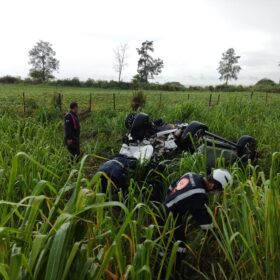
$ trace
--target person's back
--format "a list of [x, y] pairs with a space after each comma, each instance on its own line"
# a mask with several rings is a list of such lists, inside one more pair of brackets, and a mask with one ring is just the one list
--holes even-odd
[[108, 184], [108, 177], [111, 181], [111, 184], [113, 188], [113, 191], [118, 191], [121, 189], [126, 190], [127, 188], [128, 181], [127, 174], [129, 168], [135, 169], [136, 165], [136, 160], [122, 156], [116, 156], [103, 163], [97, 170], [97, 172], [101, 172], [105, 174], [107, 176], [101, 176], [101, 190], [102, 192], [106, 192]]
[[[124, 187], [126, 183], [126, 168], [125, 164], [121, 162], [120, 158], [115, 158], [107, 161], [99, 167], [97, 171], [105, 173], [112, 182], [113, 187], [119, 189]], [[102, 188], [102, 192], [106, 192], [107, 184], [108, 184], [107, 179], [107, 178], [103, 176], [101, 184]]]
[[[176, 181], [169, 187], [169, 191], [165, 200], [164, 205], [168, 212], [172, 212], [176, 221], [174, 236], [177, 241], [185, 241], [185, 235], [183, 223], [183, 216], [188, 213], [203, 230], [207, 230], [213, 227], [212, 218], [206, 209], [209, 201], [207, 193], [217, 191], [221, 191], [228, 185], [232, 185], [232, 178], [229, 172], [223, 169], [215, 169], [212, 175], [207, 176], [203, 176], [193, 173], [185, 173], [180, 179]], [[177, 251], [178, 255], [178, 266], [180, 266], [180, 259], [185, 257], [183, 256], [187, 251], [186, 247], [180, 246]]]
[[202, 228], [206, 228], [212, 226], [212, 221], [211, 217], [207, 211], [208, 200], [206, 185], [202, 177], [194, 173], [187, 173], [178, 180], [172, 184], [169, 188], [169, 192], [166, 197], [164, 204], [166, 208], [176, 216], [177, 214], [181, 217], [187, 213], [191, 214], [193, 218], [198, 224]]

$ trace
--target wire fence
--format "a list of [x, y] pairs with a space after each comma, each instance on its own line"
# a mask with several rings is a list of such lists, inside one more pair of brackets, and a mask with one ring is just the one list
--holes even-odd
[[[22, 91], [21, 93], [15, 92], [7, 94], [1, 93], [0, 96], [0, 107], [1, 111], [10, 110], [12, 109], [25, 115], [30, 110], [40, 107], [45, 107], [58, 106], [60, 110], [66, 112], [71, 101], [77, 101], [82, 110], [88, 109], [89, 111], [102, 110], [127, 110], [130, 108], [133, 92], [85, 92], [79, 93], [78, 91], [74, 92], [68, 92], [64, 93], [58, 92], [50, 92], [44, 91], [35, 94]], [[240, 102], [258, 102], [269, 105], [270, 104], [280, 103], [280, 94], [274, 93], [248, 92], [228, 93], [206, 92], [148, 92], [144, 92], [146, 101], [145, 106], [156, 106], [156, 108], [161, 109], [171, 104], [171, 102], [173, 106], [179, 104], [197, 102], [204, 104], [205, 106], [212, 107], [221, 104], [233, 102], [235, 103]], [[60, 95], [61, 101], [59, 105], [54, 103], [53, 99], [55, 95]]]

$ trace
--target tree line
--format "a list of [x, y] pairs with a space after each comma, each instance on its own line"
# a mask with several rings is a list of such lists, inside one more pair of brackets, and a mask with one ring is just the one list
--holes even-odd
[[[32, 66], [29, 73], [30, 77], [39, 80], [46, 81], [54, 78], [53, 73], [59, 69], [59, 62], [55, 57], [56, 53], [49, 42], [45, 42], [41, 40], [29, 51], [29, 62]], [[152, 54], [154, 51], [153, 41], [146, 40], [142, 43], [140, 48], [136, 48], [139, 57], [138, 62], [137, 74], [133, 77], [132, 81], [137, 82], [147, 83], [156, 76], [160, 74], [164, 66], [163, 60], [159, 58], [153, 58]], [[225, 81], [226, 86], [229, 80], [233, 79], [236, 80], [241, 68], [238, 64], [239, 56], [235, 55], [235, 49], [231, 48], [222, 54], [222, 58], [219, 64], [218, 71], [220, 75], [220, 79]], [[118, 75], [118, 82], [122, 82], [122, 74], [127, 64], [127, 58], [128, 44], [121, 44], [114, 50], [115, 56], [115, 63], [114, 68]]]
[[[178, 82], [168, 82], [163, 84], [148, 82], [150, 83], [137, 83], [120, 81], [120, 82], [112, 80], [111, 81], [103, 80], [97, 80], [89, 79], [85, 81], [82, 81], [77, 78], [70, 79], [66, 79], [50, 80], [43, 83], [44, 85], [56, 86], [60, 87], [61, 86], [92, 88], [120, 90], [139, 90], [170, 91], [174, 92], [179, 91], [188, 91], [192, 92], [196, 91], [199, 92], [203, 91], [218, 92], [234, 92], [257, 91], [273, 93], [280, 93], [280, 86], [273, 81], [268, 79], [263, 79], [259, 81], [253, 86], [231, 85], [222, 84], [214, 86], [190, 86], [186, 87]], [[8, 76], [0, 77], [0, 83], [5, 84], [21, 84], [28, 85], [40, 84], [43, 82], [40, 82], [30, 78], [22, 79], [19, 77]]]
[[[121, 44], [114, 49], [115, 61], [114, 68], [118, 75], [118, 81], [108, 81], [88, 79], [87, 81], [81, 81], [77, 78], [67, 79], [60, 79], [54, 80], [54, 72], [59, 71], [59, 61], [56, 57], [56, 53], [53, 48], [51, 43], [39, 40], [29, 52], [29, 63], [31, 66], [29, 73], [30, 78], [23, 80], [19, 78], [8, 76], [0, 78], [0, 82], [5, 83], [25, 82], [26, 83], [39, 83], [44, 82], [52, 85], [71, 86], [79, 86], [103, 88], [130, 89], [136, 89], [140, 88], [144, 89], [173, 91], [186, 90], [186, 87], [178, 82], [170, 82], [163, 84], [149, 82], [156, 76], [160, 74], [164, 67], [164, 63], [162, 59], [153, 57], [154, 48], [153, 41], [143, 41], [140, 47], [135, 49], [139, 55], [137, 69], [137, 74], [133, 76], [131, 82], [126, 82], [122, 81], [122, 75], [127, 65], [128, 51], [129, 47], [128, 44]], [[238, 64], [240, 57], [235, 52], [234, 48], [230, 48], [223, 53], [217, 69], [219, 74], [219, 79], [225, 82], [223, 85], [204, 87], [188, 87], [192, 90], [212, 90], [219, 91], [220, 89], [226, 91], [237, 91], [248, 90], [248, 87], [238, 86], [229, 86], [228, 83], [231, 80], [237, 80], [242, 67]]]

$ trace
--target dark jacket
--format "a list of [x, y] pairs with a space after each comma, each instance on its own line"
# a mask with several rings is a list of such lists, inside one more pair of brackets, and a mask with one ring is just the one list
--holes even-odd
[[202, 176], [200, 176], [194, 173], [187, 173], [169, 187], [169, 193], [168, 193], [164, 203], [166, 208], [170, 211], [178, 215], [182, 216], [187, 213], [191, 214], [194, 219], [202, 229], [209, 229], [212, 225], [212, 219], [206, 208], [209, 202], [207, 194], [206, 186]]
[[[135, 159], [132, 159], [121, 156], [116, 156], [111, 159], [107, 161], [100, 166], [97, 171], [105, 173], [113, 183], [114, 184], [113, 189], [118, 190], [121, 188], [127, 189], [127, 185], [128, 181], [127, 174], [129, 168], [135, 168], [136, 163]], [[108, 183], [107, 178], [103, 176], [101, 181], [102, 187], [102, 192], [106, 192], [107, 185]]]
[[64, 123], [65, 131], [65, 141], [68, 140], [72, 140], [77, 143], [79, 143], [80, 137], [80, 124], [78, 116], [75, 113], [71, 112], [70, 112], [65, 115]]

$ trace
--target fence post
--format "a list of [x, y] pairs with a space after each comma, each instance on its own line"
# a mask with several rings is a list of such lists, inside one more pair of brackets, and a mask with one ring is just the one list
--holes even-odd
[[159, 107], [161, 110], [162, 100], [162, 93], [160, 91], [159, 100]]
[[24, 117], [26, 113], [25, 97], [25, 94], [23, 91], [22, 95], [23, 101], [23, 107]]
[[267, 105], [268, 101], [268, 92], [266, 92], [266, 101], [265, 101]]
[[115, 93], [113, 93], [113, 109], [116, 110], [116, 102]]
[[252, 101], [253, 97], [254, 92], [252, 90], [251, 95], [251, 99]]
[[89, 110], [91, 113], [92, 107], [92, 95], [90, 92], [89, 103]]
[[62, 111], [63, 97], [62, 93], [59, 93], [59, 107], [61, 113]]
[[211, 106], [212, 96], [212, 92], [209, 97], [209, 101], [208, 106], [210, 107]]
[[190, 94], [188, 92], [188, 102], [190, 99]]
[[220, 95], [219, 93], [216, 105], [218, 105], [220, 100]]

